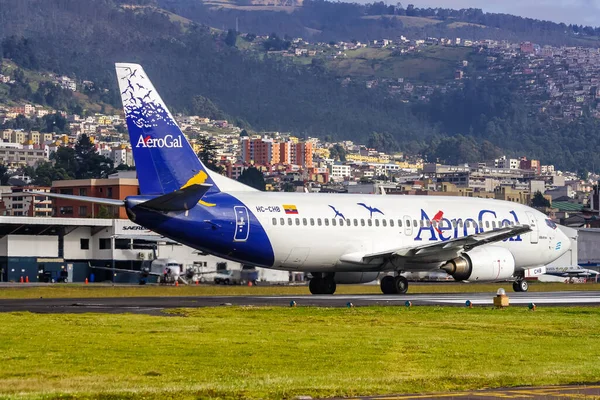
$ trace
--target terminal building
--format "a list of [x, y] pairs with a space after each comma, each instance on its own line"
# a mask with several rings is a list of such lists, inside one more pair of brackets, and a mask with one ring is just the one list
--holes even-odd
[[[86, 218], [28, 217], [0, 216], [0, 282], [39, 282], [44, 274], [54, 277], [64, 276], [68, 282], [84, 282], [86, 278], [94, 282], [110, 281], [120, 283], [136, 283], [140, 279], [137, 274], [122, 272], [113, 273], [112, 268], [121, 269], [139, 270], [157, 258], [167, 258], [174, 259], [186, 269], [192, 268], [203, 273], [207, 273], [220, 270], [239, 270], [246, 266], [201, 253], [191, 248], [174, 242], [142, 227], [128, 220], [118, 219]], [[278, 271], [258, 268], [258, 281], [287, 282], [290, 280], [288, 271]]]

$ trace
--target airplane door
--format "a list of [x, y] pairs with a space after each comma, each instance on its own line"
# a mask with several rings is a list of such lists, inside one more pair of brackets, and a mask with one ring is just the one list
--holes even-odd
[[530, 236], [530, 242], [533, 244], [538, 243], [539, 235], [539, 228], [537, 222], [537, 220], [534, 215], [530, 212], [526, 212], [529, 222], [529, 224], [532, 230], [529, 234]]
[[236, 219], [236, 224], [234, 236], [234, 242], [244, 242], [248, 240], [250, 227], [249, 220], [249, 214], [247, 208], [244, 206], [234, 206], [234, 211]]
[[404, 216], [403, 218], [404, 228], [404, 232], [406, 236], [412, 236], [413, 229], [412, 228], [412, 221], [410, 217], [411, 216]]

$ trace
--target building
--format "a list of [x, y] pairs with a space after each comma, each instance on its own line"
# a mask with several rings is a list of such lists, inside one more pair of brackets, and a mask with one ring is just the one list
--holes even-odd
[[0, 143], [0, 162], [9, 167], [16, 168], [24, 166], [34, 166], [40, 162], [47, 160], [45, 149], [24, 148], [18, 143]]
[[279, 143], [275, 142], [272, 138], [262, 137], [264, 138], [253, 138], [243, 137], [241, 146], [242, 150], [241, 156], [243, 161], [248, 163], [253, 162], [259, 165], [270, 165], [279, 163], [280, 157], [280, 148]]
[[525, 157], [520, 158], [520, 164], [519, 168], [523, 170], [533, 170], [538, 175], [542, 174], [541, 173], [541, 164], [539, 160], [529, 160]]
[[[128, 196], [139, 195], [139, 187], [137, 179], [133, 178], [123, 178], [116, 177], [107, 179], [91, 179], [71, 180], [53, 181], [52, 186], [53, 192], [64, 194], [84, 196], [99, 197], [124, 200]], [[54, 198], [53, 203], [54, 215], [58, 217], [71, 218], [113, 218], [128, 219], [124, 207], [116, 207], [82, 202], [74, 200]]]
[[34, 196], [26, 194], [28, 192], [50, 192], [50, 187], [28, 186], [23, 187], [12, 187], [9, 192], [2, 192], [2, 202], [4, 203], [5, 211], [5, 215], [10, 216], [46, 217], [52, 217], [52, 200], [46, 196]]
[[335, 163], [330, 165], [329, 164], [330, 177], [335, 181], [341, 181], [346, 179], [351, 176], [351, 169], [350, 165], [347, 165], [339, 163]]
[[[143, 267], [147, 267], [154, 258], [172, 258], [182, 264], [185, 271], [190, 270], [204, 274], [224, 269], [239, 270], [244, 267], [240, 264], [208, 255], [199, 254], [196, 250], [164, 238], [128, 220], [111, 219], [59, 218], [36, 218], [0, 216], [0, 282], [18, 282], [22, 279], [31, 282], [41, 281], [42, 274], [46, 273], [57, 278], [62, 272], [69, 282], [83, 282], [86, 278], [93, 282], [110, 281], [121, 283], [130, 283], [137, 282], [139, 278], [137, 274], [92, 268], [97, 267], [139, 270]], [[268, 281], [289, 282], [289, 272], [257, 268], [259, 280]], [[210, 275], [199, 275], [205, 276], [210, 280]]]

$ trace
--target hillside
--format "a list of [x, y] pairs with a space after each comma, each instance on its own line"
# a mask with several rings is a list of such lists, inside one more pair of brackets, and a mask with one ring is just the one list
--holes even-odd
[[[98, 89], [91, 99], [120, 107], [114, 69], [114, 62], [137, 62], [142, 64], [169, 105], [176, 111], [220, 118], [226, 117], [240, 126], [261, 130], [292, 132], [296, 135], [355, 140], [389, 152], [398, 149], [427, 154], [431, 160], [464, 162], [497, 155], [500, 148], [512, 155], [527, 154], [562, 168], [592, 167], [600, 164], [600, 156], [593, 150], [600, 144], [598, 120], [585, 114], [573, 122], [556, 120], [537, 114], [513, 81], [495, 76], [469, 77], [446, 92], [434, 91], [429, 102], [411, 102], [390, 94], [389, 87], [364, 84], [367, 79], [407, 79], [431, 83], [452, 78], [457, 62], [467, 61], [470, 68], [477, 68], [478, 56], [467, 48], [435, 46], [413, 54], [396, 54], [387, 49], [365, 49], [347, 52], [347, 59], [303, 58], [301, 63], [265, 51], [241, 50], [232, 45], [246, 40], [233, 36], [233, 43], [227, 37], [230, 33], [203, 25], [191, 13], [214, 17], [212, 26], [218, 28], [219, 15], [235, 16], [240, 11], [209, 11], [197, 0], [166, 0], [129, 2], [118, 0], [0, 0], [0, 55], [27, 71], [50, 72], [93, 82]], [[425, 24], [425, 20], [437, 20], [441, 17], [408, 15], [370, 19], [371, 7], [306, 0], [303, 6], [291, 13], [282, 12], [265, 14], [261, 11], [251, 12], [269, 31], [276, 22], [278, 35], [294, 26], [304, 29], [305, 25], [286, 25], [287, 18], [314, 18], [310, 28], [329, 34], [333, 27], [347, 36], [367, 31], [374, 35], [382, 31], [371, 29], [373, 23], [379, 26], [410, 21], [425, 25], [419, 29], [483, 29], [472, 25], [481, 22], [482, 16], [450, 16], [438, 23]], [[552, 23], [546, 31], [547, 38], [559, 37]], [[582, 39], [563, 32], [561, 37], [566, 41]], [[363, 21], [356, 26], [347, 24], [347, 17]], [[189, 13], [179, 13], [176, 7], [185, 7]], [[545, 23], [533, 21], [527, 23], [534, 27]], [[594, 41], [594, 29], [587, 39]]]
[[[282, 36], [309, 38], [313, 41], [350, 41], [354, 39], [363, 41], [387, 38], [394, 39], [401, 35], [417, 38], [438, 37], [507, 40], [517, 42], [528, 40], [541, 44], [584, 46], [598, 46], [599, 28], [560, 24], [503, 14], [485, 13], [479, 9], [419, 8], [409, 4], [404, 8], [400, 3], [396, 6], [378, 2], [363, 4], [317, 0], [305, 0], [300, 8], [296, 3], [280, 2], [276, 4], [290, 4], [291, 7], [254, 5], [252, 1], [238, 0], [155, 0], [160, 7], [206, 25], [224, 29], [239, 27], [239, 31], [265, 35], [275, 32]], [[271, 5], [277, 2], [269, 1]]]

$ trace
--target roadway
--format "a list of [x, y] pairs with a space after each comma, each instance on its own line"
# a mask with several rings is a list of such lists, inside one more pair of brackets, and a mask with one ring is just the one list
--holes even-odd
[[[292, 301], [299, 306], [346, 307], [350, 302], [354, 306], [404, 306], [408, 300], [414, 306], [465, 306], [467, 299], [475, 306], [489, 306], [493, 304], [494, 293], [454, 293], [449, 294], [364, 295], [295, 295], [273, 296], [204, 296], [182, 297], [134, 297], [78, 298], [0, 299], [0, 312], [27, 311], [41, 313], [78, 313], [91, 312], [114, 313], [140, 313], [158, 315], [165, 309], [178, 308], [191, 308], [235, 305], [242, 306], [289, 306]], [[566, 292], [552, 292], [508, 293], [511, 306], [526, 306], [533, 303], [539, 306], [600, 306], [600, 291], [568, 291]]]

